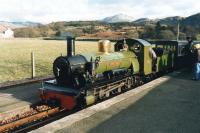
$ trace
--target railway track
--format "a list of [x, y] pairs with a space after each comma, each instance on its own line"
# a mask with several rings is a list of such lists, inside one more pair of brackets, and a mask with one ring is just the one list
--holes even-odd
[[27, 126], [22, 127], [12, 131], [16, 133], [21, 133], [28, 132], [32, 130], [36, 129], [49, 123], [57, 120], [64, 117], [65, 116], [69, 115], [69, 112], [62, 111], [64, 112], [60, 112], [56, 114], [54, 114], [54, 115], [50, 117], [45, 119], [41, 119], [41, 120], [34, 123], [34, 122], [29, 125], [27, 123]]
[[[33, 108], [31, 106], [30, 110], [27, 111], [5, 119], [0, 121], [0, 132], [22, 132], [26, 130], [28, 130], [34, 127], [44, 124], [46, 124], [48, 121], [53, 120], [59, 117], [65, 110], [58, 107], [50, 107], [46, 105], [38, 105]], [[57, 116], [55, 115], [58, 114]], [[55, 116], [57, 117], [54, 117]]]

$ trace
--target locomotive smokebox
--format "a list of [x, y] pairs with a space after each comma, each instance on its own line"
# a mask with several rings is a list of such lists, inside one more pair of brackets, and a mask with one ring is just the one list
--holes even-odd
[[67, 36], [66, 40], [67, 38], [67, 56], [74, 56], [75, 54], [75, 38], [71, 36]]

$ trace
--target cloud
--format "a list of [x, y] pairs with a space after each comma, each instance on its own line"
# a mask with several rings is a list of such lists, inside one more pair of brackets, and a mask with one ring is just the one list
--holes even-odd
[[108, 9], [108, 13], [117, 12], [125, 12], [135, 17], [136, 18], [144, 17], [157, 18], [163, 17], [180, 15], [181, 16], [185, 16], [185, 17], [193, 14], [196, 13], [200, 12], [200, 7], [199, 9], [200, 3], [200, 1], [192, 0], [123, 0], [114, 2], [114, 0], [97, 0], [94, 2], [92, 2], [94, 0], [90, 0], [93, 6], [100, 7], [104, 7], [99, 10]]
[[3, 18], [7, 20], [29, 20], [34, 21], [45, 22], [63, 20], [70, 20], [87, 19], [87, 15], [88, 9], [87, 4], [87, 0], [75, 0], [77, 1], [71, 0], [50, 0], [52, 1], [46, 0], [1, 0], [0, 9], [0, 16], [1, 20]]
[[141, 17], [156, 18], [171, 16], [188, 16], [192, 14], [200, 12], [200, 1], [192, 0], [0, 0], [0, 19], [7, 21], [34, 21], [38, 22], [47, 23], [54, 21], [58, 21], [81, 20], [94, 20], [101, 19], [108, 16], [117, 14], [122, 13], [132, 16], [136, 19]]

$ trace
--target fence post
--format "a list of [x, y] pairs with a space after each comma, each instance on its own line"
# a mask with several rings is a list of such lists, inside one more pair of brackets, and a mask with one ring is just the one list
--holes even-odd
[[31, 61], [32, 73], [31, 77], [32, 76], [31, 78], [33, 78], [31, 79], [35, 78], [35, 56], [33, 50], [31, 53]]

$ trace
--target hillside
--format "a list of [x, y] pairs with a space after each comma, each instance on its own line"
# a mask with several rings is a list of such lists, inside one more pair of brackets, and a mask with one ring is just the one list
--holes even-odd
[[0, 25], [2, 25], [9, 28], [14, 29], [18, 28], [31, 27], [36, 27], [40, 25], [42, 25], [42, 24], [35, 22], [28, 21], [22, 22], [12, 22], [4, 21], [0, 21]]
[[142, 18], [138, 19], [134, 21], [133, 22], [133, 23], [141, 25], [155, 24], [156, 24], [158, 20], [154, 19], [145, 18]]
[[[15, 37], [37, 37], [58, 38], [60, 39], [65, 38], [66, 35], [72, 34], [77, 37], [88, 38], [118, 38], [124, 36], [136, 38], [156, 38], [156, 34], [160, 34], [161, 38], [170, 38], [174, 39], [174, 37], [177, 33], [177, 27], [178, 21], [180, 24], [180, 34], [183, 39], [187, 36], [192, 36], [195, 38], [200, 38], [200, 14], [196, 14], [185, 18], [178, 16], [168, 17], [160, 19], [156, 19], [142, 18], [133, 21], [133, 17], [123, 14], [120, 14], [104, 18], [103, 20], [95, 21], [68, 21], [70, 22], [63, 21], [59, 22], [55, 22], [45, 25], [35, 23], [31, 26], [20, 28], [15, 29]], [[162, 25], [156, 29], [155, 29], [158, 22]], [[127, 33], [123, 36], [122, 33]], [[162, 31], [161, 34], [158, 30]]]
[[179, 16], [175, 16], [173, 17], [169, 17], [162, 19], [159, 20], [161, 24], [169, 25], [173, 25], [173, 26], [178, 24], [178, 22], [182, 22], [180, 21], [184, 20], [184, 18]]
[[182, 24], [185, 25], [193, 26], [196, 27], [200, 27], [200, 13], [193, 15], [186, 18], [182, 20]]
[[174, 26], [178, 24], [178, 22], [182, 25], [187, 26], [200, 27], [200, 13], [197, 14], [193, 15], [192, 15], [188, 17], [184, 17], [186, 18], [179, 16], [168, 17], [161, 19], [155, 19], [143, 18], [133, 21], [133, 23], [140, 24], [140, 25], [151, 24], [157, 24], [155, 23], [159, 22], [164, 25], [167, 25]]
[[67, 37], [65, 36], [72, 33], [74, 36], [79, 37], [91, 38], [89, 37], [97, 38], [115, 38], [120, 37], [118, 36], [123, 34], [120, 32], [127, 32], [127, 34], [133, 34], [130, 36], [134, 37], [138, 37], [138, 33], [134, 31], [138, 30], [142, 30], [140, 28], [136, 28], [134, 23], [128, 23], [124, 22], [118, 23], [108, 23], [100, 21], [73, 21], [67, 22], [63, 21], [61, 22], [56, 22], [45, 25], [41, 25], [36, 27], [31, 27], [21, 28], [15, 29], [15, 37], [45, 37], [56, 38], [61, 39]]

